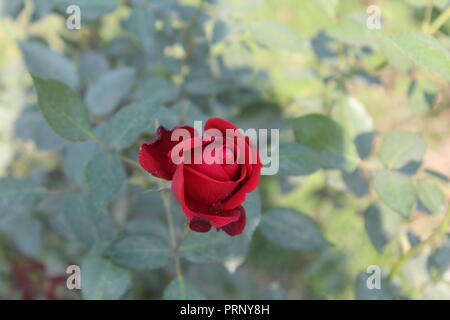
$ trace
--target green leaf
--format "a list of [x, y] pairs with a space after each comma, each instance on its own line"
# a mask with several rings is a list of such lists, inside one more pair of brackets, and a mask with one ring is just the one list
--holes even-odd
[[421, 33], [406, 33], [389, 36], [388, 38], [395, 44], [398, 51], [412, 60], [416, 64], [424, 68], [437, 73], [450, 81], [450, 54], [445, 46], [444, 46], [432, 36]]
[[101, 149], [95, 142], [91, 141], [85, 141], [87, 142], [75, 143], [66, 149], [68, 150], [64, 153], [63, 168], [65, 174], [69, 179], [72, 183], [80, 185], [84, 184], [86, 179], [86, 174], [85, 174], [87, 165], [97, 152], [101, 151]]
[[300, 251], [307, 251], [321, 249], [329, 246], [328, 242], [323, 236], [320, 230], [314, 221], [308, 216], [300, 212], [285, 208], [272, 208], [263, 214], [260, 227], [262, 232], [265, 237], [283, 247]]
[[78, 76], [76, 68], [70, 60], [64, 56], [52, 50], [46, 46], [37, 42], [20, 42], [19, 45], [22, 51], [28, 69], [30, 73], [41, 78], [48, 78], [60, 81], [72, 88], [76, 87], [78, 83]]
[[172, 101], [176, 99], [179, 93], [179, 89], [176, 85], [164, 78], [160, 78], [152, 77], [153, 78], [148, 78], [140, 82], [137, 91], [137, 96], [142, 99], [147, 99], [152, 98], [156, 100], [160, 99], [162, 103], [167, 103]]
[[280, 288], [275, 285], [273, 285], [265, 290], [258, 299], [263, 300], [289, 300], [288, 294], [286, 292], [283, 288]]
[[335, 121], [337, 122], [349, 133], [350, 137], [355, 138], [360, 134], [373, 131], [373, 120], [362, 103], [352, 96], [347, 98], [341, 99], [338, 104], [336, 104], [332, 111], [332, 115]]
[[163, 298], [166, 300], [206, 300], [206, 298], [200, 293], [190, 284], [186, 280], [182, 278], [177, 277], [169, 283], [169, 285], [164, 289]]
[[319, 1], [314, 1], [313, 3], [326, 13], [330, 18], [334, 18], [336, 14], [337, 9], [339, 5], [339, 0], [317, 0]]
[[102, 255], [106, 245], [102, 244], [94, 247], [83, 260], [81, 266], [81, 291], [84, 299], [89, 300], [115, 300], [120, 298], [125, 292], [131, 284], [131, 271], [115, 264], [110, 258]]
[[406, 217], [410, 215], [412, 209], [416, 202], [416, 196], [414, 186], [410, 177], [394, 171], [382, 170], [384, 171], [377, 171], [373, 173], [373, 181], [374, 187], [383, 202], [390, 208]]
[[40, 219], [28, 211], [21, 214], [17, 214], [13, 216], [9, 216], [7, 219], [1, 220], [0, 227], [0, 232], [12, 240], [16, 248], [24, 255], [32, 257], [38, 257], [42, 252], [44, 241], [44, 226]]
[[10, 177], [6, 177], [1, 179], [0, 180], [0, 218], [4, 218], [11, 215], [15, 215], [26, 212], [45, 194], [45, 188], [44, 188], [30, 179], [17, 179]]
[[373, 138], [373, 120], [362, 103], [353, 97], [349, 97], [340, 100], [338, 104], [333, 108], [332, 113], [333, 118], [342, 126], [353, 140], [356, 146], [358, 153], [361, 158], [365, 158], [369, 156], [372, 150]]
[[331, 23], [326, 29], [326, 33], [331, 37], [336, 40], [340, 41], [353, 46], [357, 45], [360, 46], [364, 44], [372, 44], [374, 36], [373, 35], [374, 31], [369, 30], [366, 26], [366, 18], [365, 12], [357, 12], [355, 13], [350, 13], [346, 14], [338, 19], [335, 23]]
[[133, 68], [127, 67], [122, 67], [108, 72], [102, 75], [88, 88], [85, 99], [87, 105], [92, 113], [99, 115], [103, 115], [112, 111], [130, 91], [134, 84], [136, 74]]
[[154, 31], [155, 19], [151, 11], [144, 7], [135, 7], [132, 11], [130, 16], [126, 22], [125, 27], [134, 37], [141, 45], [145, 51], [149, 52], [154, 44]]
[[124, 182], [126, 177], [119, 154], [101, 150], [88, 162], [86, 169], [86, 180], [95, 205], [99, 207], [105, 207], [119, 192]]
[[355, 146], [352, 140], [340, 125], [331, 119], [323, 115], [317, 114], [309, 114], [293, 120], [295, 138], [298, 143], [303, 144], [315, 150], [319, 151], [322, 166], [327, 169], [343, 169], [349, 171], [354, 171], [359, 160]]
[[249, 29], [253, 36], [256, 42], [269, 49], [276, 50], [282, 50], [290, 52], [297, 53], [302, 52], [304, 48], [303, 40], [292, 30], [288, 27], [275, 21], [256, 21], [248, 25]]
[[95, 207], [89, 195], [85, 194], [73, 194], [68, 196], [65, 205], [65, 218], [71, 230], [78, 240], [88, 247], [91, 247], [101, 241], [110, 241], [116, 236], [116, 228], [112, 219], [108, 212], [104, 209], [100, 209]]
[[409, 57], [407, 56], [399, 49], [397, 44], [388, 37], [384, 36], [378, 38], [378, 44], [381, 50], [390, 64], [399, 70], [406, 72], [412, 67], [413, 63]]
[[59, 135], [68, 140], [75, 141], [82, 141], [88, 139], [91, 134], [90, 128], [90, 124], [87, 111], [85, 106], [79, 97], [74, 91], [64, 84], [56, 80], [50, 79], [44, 79], [33, 75], [33, 81], [37, 91], [38, 97], [38, 105], [46, 120], [50, 127]]
[[416, 184], [416, 191], [419, 199], [426, 208], [433, 213], [440, 213], [444, 212], [446, 203], [444, 194], [440, 187], [433, 181], [429, 179], [419, 179]]
[[204, 96], [213, 95], [223, 92], [226, 88], [223, 82], [214, 79], [212, 78], [206, 77], [204, 78], [199, 78], [189, 80], [186, 85], [186, 92], [192, 95]]
[[439, 8], [439, 9], [444, 10], [448, 7], [448, 0], [405, 0], [406, 3], [410, 5], [418, 7], [423, 6], [432, 5]]
[[106, 254], [119, 264], [125, 266], [135, 269], [155, 269], [165, 266], [169, 261], [172, 255], [172, 249], [170, 248], [165, 240], [149, 234], [126, 234], [120, 236], [109, 248], [106, 252]]
[[231, 45], [227, 45], [224, 49], [223, 53], [222, 53], [225, 65], [231, 69], [246, 68], [252, 64], [252, 54], [248, 48], [244, 45], [240, 43], [232, 43]]
[[279, 166], [280, 164], [278, 175], [281, 176], [298, 176], [309, 175], [315, 172], [320, 169], [320, 159], [318, 153], [314, 150], [306, 146], [292, 143], [293, 144], [284, 144], [280, 146], [278, 154], [279, 156]]
[[363, 173], [361, 169], [357, 168], [356, 170], [350, 173], [346, 172], [341, 172], [342, 178], [348, 190], [358, 197], [363, 197], [370, 193], [369, 192], [369, 186]]
[[90, 84], [96, 80], [100, 76], [106, 73], [110, 70], [108, 61], [105, 55], [99, 52], [87, 50], [80, 55], [78, 59], [78, 66], [80, 77], [85, 84]]
[[377, 252], [381, 254], [386, 245], [398, 234], [399, 234], [402, 223], [400, 216], [386, 207], [376, 204], [371, 204], [364, 213], [364, 217], [365, 227], [367, 233], [371, 241]]
[[447, 238], [442, 245], [433, 252], [429, 259], [430, 265], [436, 268], [439, 273], [444, 279], [449, 280], [450, 278], [450, 244]]
[[207, 233], [202, 233], [192, 232], [182, 243], [180, 247], [180, 251], [183, 257], [192, 262], [198, 263], [203, 262], [209, 262], [222, 261], [227, 259], [240, 258], [244, 257], [248, 249], [249, 242], [248, 238], [243, 235], [231, 237], [224, 232], [217, 232], [211, 231]]
[[29, 140], [33, 141], [37, 149], [42, 150], [59, 150], [64, 147], [67, 141], [54, 133], [47, 124], [37, 106], [33, 105], [25, 108], [21, 113], [15, 123], [14, 131], [16, 136], [24, 140]]
[[436, 101], [437, 92], [436, 87], [432, 82], [426, 79], [418, 79], [411, 82], [408, 91], [408, 100], [410, 107], [412, 113], [419, 116], [425, 114], [432, 108]]
[[140, 134], [153, 125], [154, 120], [160, 106], [159, 100], [153, 99], [148, 99], [132, 103], [120, 109], [113, 117], [103, 124], [101, 126], [101, 136], [107, 145], [114, 147], [118, 149], [123, 149], [129, 147], [137, 138]]
[[257, 189], [252, 192], [248, 194], [245, 201], [243, 205], [246, 212], [246, 226], [244, 230], [244, 235], [249, 239], [251, 239], [253, 234], [260, 222], [261, 218], [261, 199], [259, 189]]
[[119, 0], [52, 0], [57, 9], [65, 13], [67, 9], [70, 5], [76, 5], [80, 7], [82, 19], [86, 19], [90, 20], [112, 12], [116, 10], [119, 6]]
[[395, 131], [385, 135], [381, 145], [380, 154], [380, 159], [389, 169], [400, 169], [407, 170], [407, 172], [415, 172], [422, 162], [426, 149], [426, 143], [420, 134], [406, 131]]

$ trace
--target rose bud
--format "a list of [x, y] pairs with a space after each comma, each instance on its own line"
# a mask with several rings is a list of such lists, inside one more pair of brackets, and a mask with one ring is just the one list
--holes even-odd
[[144, 169], [156, 177], [172, 181], [172, 192], [181, 205], [182, 209], [189, 221], [189, 225], [192, 230], [199, 232], [208, 232], [212, 227], [223, 231], [232, 236], [241, 234], [245, 228], [246, 220], [245, 210], [242, 204], [246, 198], [246, 194], [253, 191], [258, 185], [262, 166], [259, 154], [255, 145], [248, 137], [241, 134], [233, 124], [220, 118], [212, 118], [205, 123], [205, 135], [201, 138], [191, 126], [176, 127], [171, 130], [159, 127], [155, 138], [146, 143], [142, 144], [139, 153], [139, 162]]

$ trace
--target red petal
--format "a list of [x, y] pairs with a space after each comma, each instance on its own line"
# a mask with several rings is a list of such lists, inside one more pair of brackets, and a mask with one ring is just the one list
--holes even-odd
[[140, 165], [147, 171], [156, 177], [171, 180], [176, 168], [175, 164], [173, 163], [168, 155], [169, 151], [180, 141], [171, 141], [172, 132], [176, 129], [180, 128], [188, 130], [193, 137], [195, 135], [195, 131], [191, 126], [176, 127], [171, 130], [168, 130], [161, 126], [157, 130], [157, 136], [148, 142], [141, 145], [138, 156]]
[[203, 204], [210, 205], [214, 203], [219, 202], [230, 196], [239, 184], [241, 180], [231, 181], [222, 181], [213, 179], [198, 171], [196, 171], [189, 166], [185, 166], [184, 174], [185, 176], [185, 191], [188, 196], [194, 200]]
[[189, 224], [190, 229], [197, 232], [208, 232], [211, 228], [211, 224], [207, 221], [202, 219], [196, 218], [195, 218], [191, 220]]
[[226, 134], [226, 129], [232, 129], [236, 130], [237, 128], [235, 125], [230, 122], [220, 118], [211, 118], [206, 121], [204, 128], [205, 126], [205, 131], [209, 129], [217, 129], [221, 131], [223, 135], [224, 138]]
[[246, 193], [252, 192], [257, 187], [259, 183], [260, 173], [262, 166], [260, 165], [247, 165], [249, 166], [244, 166], [240, 169], [250, 168], [246, 170], [241, 170], [246, 172], [250, 170], [251, 171], [250, 176], [246, 177], [246, 180], [241, 183], [241, 185], [236, 188], [236, 192], [231, 195], [227, 200], [223, 202], [223, 209], [226, 210], [237, 207], [245, 201], [246, 197]]
[[239, 219], [235, 222], [233, 222], [221, 228], [220, 229], [226, 232], [229, 236], [234, 236], [242, 234], [243, 230], [245, 229], [246, 223], [246, 214], [245, 209], [241, 206], [240, 206], [236, 209], [240, 211], [240, 215]]
[[190, 221], [195, 218], [199, 218], [210, 222], [213, 227], [219, 228], [230, 223], [238, 220], [240, 215], [240, 211], [236, 209], [228, 210], [216, 210], [203, 204], [197, 202], [185, 196], [184, 179], [184, 164], [179, 164], [173, 177], [172, 187], [172, 191], [174, 195], [180, 203], [184, 212]]

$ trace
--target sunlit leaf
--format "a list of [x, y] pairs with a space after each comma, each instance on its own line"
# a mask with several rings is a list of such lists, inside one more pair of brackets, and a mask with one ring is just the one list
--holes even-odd
[[437, 73], [450, 80], [450, 54], [447, 48], [433, 37], [422, 33], [405, 33], [390, 36], [389, 39], [394, 42], [395, 45], [399, 52], [409, 58], [416, 64], [426, 69]]
[[416, 184], [416, 189], [418, 197], [422, 203], [427, 209], [433, 213], [442, 213], [445, 209], [446, 202], [445, 200], [445, 196], [438, 184], [429, 179], [419, 179]]
[[263, 46], [273, 50], [283, 50], [295, 53], [302, 52], [304, 48], [303, 40], [292, 30], [288, 27], [275, 21], [256, 21], [249, 24], [249, 28], [255, 40]]
[[374, 187], [383, 202], [392, 209], [406, 217], [410, 214], [416, 202], [415, 188], [410, 177], [394, 171], [383, 170], [385, 171], [377, 171], [373, 173], [373, 181]]
[[298, 143], [303, 144], [319, 152], [321, 163], [324, 168], [331, 169], [342, 169], [350, 171], [354, 170], [358, 161], [358, 155], [354, 143], [350, 137], [340, 125], [331, 119], [323, 115], [317, 114], [309, 114], [293, 120], [295, 138]]
[[426, 143], [420, 134], [406, 131], [395, 131], [385, 135], [382, 142], [380, 152], [380, 159], [389, 169], [400, 169], [406, 173], [415, 172], [422, 162], [426, 149]]

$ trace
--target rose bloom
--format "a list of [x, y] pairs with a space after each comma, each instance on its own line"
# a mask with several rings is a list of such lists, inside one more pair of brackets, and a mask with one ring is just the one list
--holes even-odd
[[232, 123], [219, 118], [210, 118], [205, 125], [205, 133], [202, 138], [191, 126], [182, 126], [168, 130], [161, 126], [157, 130], [155, 138], [141, 145], [139, 153], [139, 162], [144, 169], [156, 177], [172, 181], [172, 192], [181, 205], [182, 209], [189, 221], [189, 227], [193, 230], [199, 232], [208, 232], [212, 227], [224, 231], [231, 236], [240, 235], [246, 226], [246, 213], [242, 204], [245, 200], [246, 194], [253, 191], [258, 185], [262, 165], [258, 151], [249, 137], [242, 135]]

